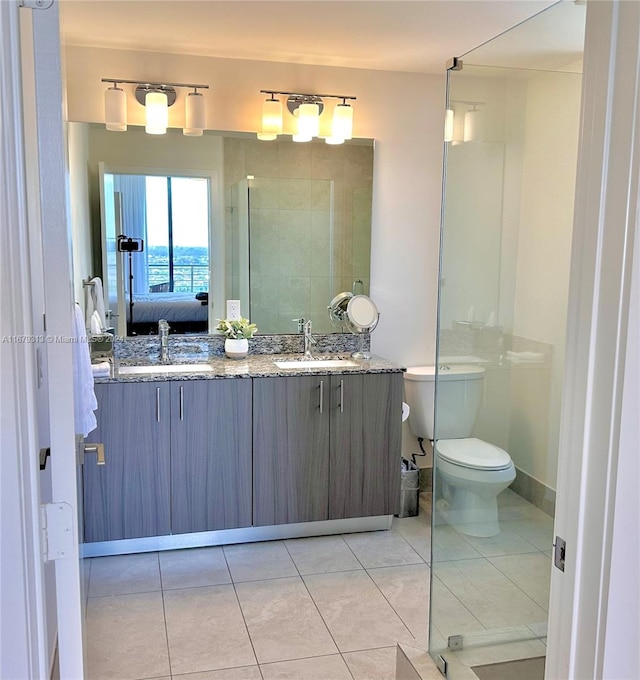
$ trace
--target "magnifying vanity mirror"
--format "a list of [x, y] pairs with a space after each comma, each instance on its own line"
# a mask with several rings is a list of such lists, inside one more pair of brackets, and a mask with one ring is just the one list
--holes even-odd
[[361, 294], [355, 295], [350, 292], [342, 292], [333, 298], [328, 308], [329, 317], [333, 323], [344, 325], [349, 331], [360, 336], [359, 349], [350, 356], [359, 359], [371, 359], [371, 354], [364, 350], [364, 334], [371, 333], [376, 327], [379, 320], [379, 312], [374, 302], [367, 295]]
[[[217, 319], [226, 316], [226, 299], [240, 300], [241, 314], [257, 324], [260, 334], [298, 333], [298, 319], [312, 320], [314, 331], [326, 333], [347, 331], [347, 317], [329, 319], [326, 306], [340, 291], [349, 290], [357, 279], [363, 294], [369, 291], [373, 157], [373, 140], [355, 139], [337, 147], [320, 141], [296, 144], [288, 138], [272, 142], [259, 141], [247, 133], [206, 131], [202, 137], [186, 137], [172, 128], [163, 136], [147, 135], [142, 128], [131, 127], [124, 133], [108, 132], [99, 124], [69, 123], [75, 130], [69, 141], [83, 139], [82, 149], [70, 148], [72, 183], [74, 174], [85, 173], [91, 208], [90, 264], [76, 269], [85, 277], [102, 274], [115, 328], [120, 335], [157, 333], [157, 319], [173, 314], [173, 306], [181, 306], [181, 320], [172, 325], [172, 332], [213, 332]], [[108, 251], [120, 234], [144, 240], [144, 252], [133, 254], [133, 323], [127, 324], [129, 303], [126, 257]], [[77, 228], [73, 239], [88, 240]], [[115, 271], [120, 256], [122, 274]], [[110, 215], [113, 224], [104, 227]]]

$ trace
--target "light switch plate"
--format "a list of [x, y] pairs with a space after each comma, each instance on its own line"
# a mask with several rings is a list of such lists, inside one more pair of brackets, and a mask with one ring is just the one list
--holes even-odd
[[227, 311], [226, 318], [229, 320], [237, 320], [241, 318], [240, 307], [240, 300], [227, 300]]

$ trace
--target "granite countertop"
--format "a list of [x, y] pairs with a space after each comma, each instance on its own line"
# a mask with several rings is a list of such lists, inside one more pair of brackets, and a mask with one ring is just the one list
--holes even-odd
[[[315, 375], [328, 375], [334, 373], [388, 373], [401, 372], [406, 369], [399, 365], [377, 356], [364, 360], [353, 359], [347, 354], [320, 355], [321, 358], [334, 359], [339, 358], [355, 362], [357, 366], [278, 368], [275, 361], [302, 360], [302, 354], [260, 354], [250, 355], [245, 359], [237, 360], [224, 357], [214, 357], [204, 361], [201, 354], [181, 354], [171, 360], [169, 367], [184, 364], [190, 364], [189, 373], [174, 372], [175, 368], [169, 370], [155, 359], [144, 358], [136, 359], [122, 359], [115, 362], [114, 377], [95, 377], [95, 383], [130, 382], [144, 382], [164, 380], [182, 380], [205, 379], [300, 376]], [[151, 373], [119, 374], [119, 368], [126, 366], [146, 366], [158, 368]], [[201, 372], [193, 369], [193, 364], [201, 364], [208, 367]]]

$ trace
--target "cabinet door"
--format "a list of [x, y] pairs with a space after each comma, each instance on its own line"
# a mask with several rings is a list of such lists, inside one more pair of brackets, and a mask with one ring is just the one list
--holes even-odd
[[398, 511], [400, 491], [402, 384], [402, 375], [395, 374], [368, 374], [332, 376], [331, 393], [330, 496], [329, 519], [393, 514]]
[[87, 437], [87, 442], [103, 442], [105, 447], [105, 465], [86, 464], [83, 469], [85, 542], [93, 542], [170, 534], [169, 488], [170, 425], [169, 388], [167, 383], [142, 382], [138, 383], [114, 383], [96, 384], [95, 391], [98, 402], [97, 429]]
[[254, 525], [260, 526], [328, 519], [329, 431], [329, 376], [311, 376], [306, 377], [257, 378], [253, 380], [254, 425], [253, 431], [254, 469]]
[[250, 526], [252, 518], [251, 490], [251, 432], [252, 422], [251, 379], [222, 379], [176, 381], [172, 383], [171, 478], [172, 533], [180, 533], [227, 529]]

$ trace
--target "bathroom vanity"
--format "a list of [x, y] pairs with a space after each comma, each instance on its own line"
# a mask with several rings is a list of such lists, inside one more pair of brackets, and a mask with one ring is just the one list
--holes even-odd
[[148, 366], [146, 371], [96, 380], [98, 427], [86, 441], [105, 443], [105, 466], [85, 465], [83, 473], [85, 555], [90, 556], [159, 549], [388, 528], [399, 503], [402, 395], [402, 370], [399, 366], [378, 358], [330, 367], [279, 368], [275, 362], [288, 356], [254, 355], [240, 362], [217, 357], [181, 373], [174, 367]]

